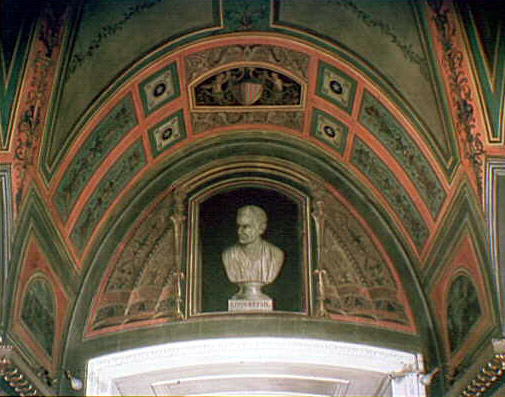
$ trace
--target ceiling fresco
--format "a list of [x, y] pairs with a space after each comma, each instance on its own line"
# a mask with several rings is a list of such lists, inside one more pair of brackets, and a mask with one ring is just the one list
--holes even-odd
[[[48, 372], [36, 377], [32, 387], [76, 395], [61, 369], [69, 369], [83, 378], [87, 360], [103, 354], [170, 341], [239, 336], [303, 336], [401, 349], [423, 355], [426, 371], [440, 370], [429, 390], [432, 396], [456, 395], [473, 390], [471, 382], [490, 361], [491, 341], [501, 336], [499, 265], [489, 251], [486, 200], [495, 193], [486, 181], [490, 160], [504, 157], [500, 96], [503, 76], [496, 67], [492, 77], [478, 65], [502, 62], [499, 53], [492, 61], [489, 46], [500, 47], [500, 38], [481, 47], [477, 39], [484, 25], [468, 21], [477, 16], [472, 4], [455, 6], [452, 2], [328, 0], [317, 2], [284, 0], [218, 1], [141, 0], [44, 3], [29, 43], [24, 69], [11, 63], [10, 77], [23, 80], [2, 97], [2, 146], [0, 166], [2, 246], [2, 290], [5, 296], [1, 328], [9, 343]], [[219, 264], [221, 250], [235, 238], [234, 211], [257, 200], [267, 209], [270, 226], [264, 236], [287, 252], [284, 272], [267, 289], [279, 305], [267, 313], [227, 313], [226, 294], [235, 288]], [[500, 24], [487, 27], [498, 33]]]
[[[340, 136], [351, 125], [356, 126], [349, 130], [349, 140], [355, 144], [343, 146], [347, 142], [341, 136], [338, 150], [342, 153], [341, 160], [356, 168], [362, 176], [389, 204], [412, 240], [417, 251], [421, 252], [429, 236], [429, 226], [434, 224], [447, 196], [442, 181], [447, 185], [447, 178], [438, 164], [428, 164], [429, 149], [412, 125], [401, 122], [399, 109], [388, 110], [375, 98], [381, 95], [368, 81], [344, 64], [338, 65], [327, 56], [320, 59], [295, 43], [289, 44], [300, 51], [264, 44], [265, 40], [259, 36], [253, 42], [251, 38], [225, 39], [223, 47], [221, 40], [213, 39], [215, 51], [199, 51], [199, 45], [159, 60], [156, 67], [151, 67], [140, 73], [120, 91], [126, 93], [106, 105], [98, 116], [89, 121], [78, 142], [84, 142], [74, 146], [53, 179], [55, 194], [53, 200], [62, 221], [70, 231], [70, 239], [77, 252], [82, 252], [103, 215], [127, 183], [131, 183], [137, 173], [162, 153], [165, 158], [178, 147], [183, 147], [204, 138], [221, 133], [218, 129], [247, 125], [274, 131], [278, 126], [288, 134], [295, 134], [328, 150], [334, 147], [321, 138], [314, 140], [310, 131], [313, 125], [325, 138], [332, 138], [340, 128]], [[244, 111], [236, 112], [237, 107], [230, 105], [209, 110], [209, 106], [181, 112], [181, 107], [191, 109], [196, 102], [194, 78], [213, 66], [220, 69], [245, 57], [250, 63], [274, 64], [278, 69], [295, 70], [309, 82], [308, 95], [299, 111], [286, 110], [281, 98], [280, 106], [246, 106]], [[341, 127], [337, 129], [320, 117], [311, 122], [311, 113], [303, 109], [313, 109], [313, 117], [322, 112], [339, 116]], [[168, 71], [165, 65], [170, 65], [171, 72], [185, 70], [190, 78], [166, 78], [157, 84], [149, 84]], [[165, 96], [165, 92], [158, 94], [157, 87], [169, 87], [168, 92], [183, 92], [178, 98], [171, 94], [155, 105], [156, 95]], [[397, 178], [402, 174], [409, 182], [407, 189]], [[389, 171], [396, 164], [401, 173], [394, 175]], [[270, 38], [267, 43], [282, 42], [281, 38]], [[187, 67], [176, 66], [181, 56]], [[136, 145], [120, 156], [135, 140]], [[146, 108], [150, 103], [157, 108], [152, 111]], [[200, 80], [206, 82], [206, 73]]]
[[[190, 18], [183, 17], [189, 12], [182, 2], [171, 2], [169, 6], [158, 0], [144, 2], [111, 2], [99, 7], [93, 2], [84, 2], [77, 22], [75, 37], [67, 38], [70, 52], [65, 75], [61, 77], [61, 91], [57, 97], [54, 109], [59, 109], [67, 116], [57, 117], [59, 110], [52, 111], [51, 134], [44, 156], [48, 173], [57, 163], [59, 150], [71, 142], [82, 127], [83, 117], [89, 117], [91, 101], [109, 93], [113, 78], [121, 75], [134, 64], [139, 65], [151, 57], [139, 59], [137, 54], [145, 54], [166, 41], [171, 44], [159, 47], [157, 53], [170, 51], [179, 40], [172, 41], [181, 36], [196, 39], [203, 34], [208, 35], [220, 28], [233, 31], [233, 24], [239, 21], [238, 31], [255, 29], [290, 34], [321, 43], [364, 71], [388, 92], [405, 110], [433, 148], [448, 171], [453, 170], [454, 156], [458, 156], [450, 125], [444, 117], [447, 109], [430, 60], [433, 56], [432, 46], [426, 37], [426, 26], [416, 23], [424, 9], [408, 2], [393, 2], [393, 7], [388, 2], [355, 4], [349, 1], [322, 2], [315, 11], [307, 12], [308, 3], [284, 1], [280, 2], [253, 2], [249, 5], [234, 1], [198, 3]], [[169, 11], [173, 19], [170, 23], [160, 20]], [[137, 35], [148, 27], [150, 35]], [[92, 82], [82, 77], [94, 75]], [[326, 44], [328, 39], [334, 44], [330, 47]], [[187, 35], [187, 31], [195, 31], [193, 35]], [[326, 7], [335, 11], [326, 13]], [[309, 14], [311, 20], [304, 20]]]

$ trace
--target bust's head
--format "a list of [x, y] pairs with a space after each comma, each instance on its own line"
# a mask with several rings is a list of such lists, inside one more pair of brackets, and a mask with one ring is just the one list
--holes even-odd
[[265, 231], [267, 226], [267, 216], [264, 210], [259, 207], [253, 205], [249, 205], [240, 208], [237, 212], [237, 231], [240, 244], [247, 245], [260, 240], [262, 235]]

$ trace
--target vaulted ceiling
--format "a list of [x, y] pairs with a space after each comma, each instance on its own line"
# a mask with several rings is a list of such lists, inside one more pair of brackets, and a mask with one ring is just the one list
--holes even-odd
[[[51, 377], [60, 377], [63, 368], [83, 375], [87, 359], [103, 354], [164, 342], [224, 336], [300, 336], [361, 343], [422, 353], [427, 369], [442, 369], [432, 386], [432, 395], [451, 395], [469, 390], [470, 381], [489, 360], [492, 339], [500, 337], [503, 317], [499, 287], [499, 255], [491, 251], [500, 221], [490, 218], [498, 194], [489, 170], [503, 163], [504, 45], [500, 7], [482, 10], [470, 2], [324, 0], [319, 2], [287, 0], [221, 1], [145, 0], [83, 1], [69, 2], [48, 1], [22, 9], [6, 1], [2, 51], [3, 83], [1, 148], [3, 259], [3, 329], [5, 341], [17, 347], [31, 365], [44, 367]], [[209, 223], [213, 240], [199, 241], [204, 215], [233, 223], [235, 209], [248, 201], [261, 203], [273, 217], [269, 238], [300, 261], [280, 276], [275, 294], [279, 309], [268, 314], [230, 315], [216, 302], [230, 290], [221, 268], [200, 274], [195, 254], [225, 248], [231, 229]], [[292, 222], [293, 206], [300, 210], [292, 236], [276, 232]]]

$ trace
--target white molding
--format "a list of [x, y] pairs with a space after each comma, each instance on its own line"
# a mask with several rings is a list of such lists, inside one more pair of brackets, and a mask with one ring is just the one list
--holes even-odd
[[[371, 372], [384, 375], [409, 367], [416, 371], [421, 371], [418, 354], [364, 345], [324, 340], [289, 338], [260, 337], [256, 338], [236, 338], [210, 339], [185, 342], [179, 342], [141, 348], [111, 354], [90, 360], [88, 364], [87, 395], [121, 395], [115, 380], [146, 374], [174, 371], [178, 368], [196, 366], [202, 367], [223, 364], [239, 365], [245, 363], [260, 363], [264, 365], [271, 363], [281, 363], [319, 367], [323, 366], [356, 371]], [[424, 387], [420, 386], [419, 377], [415, 374], [393, 380], [394, 396], [424, 396]]]
[[[486, 163], [486, 183], [485, 190], [486, 196], [485, 200], [487, 214], [488, 236], [488, 240], [489, 252], [492, 266], [495, 285], [498, 296], [499, 306], [502, 319], [502, 323], [505, 323], [505, 264], [500, 262], [500, 256], [498, 244], [498, 228], [499, 202], [505, 203], [505, 197], [498, 198], [497, 181], [498, 177], [505, 177], [505, 159], [501, 158], [489, 158]], [[502, 334], [505, 335], [505, 330], [502, 330]], [[502, 207], [501, 212], [504, 212]]]
[[11, 169], [9, 164], [0, 164], [0, 193], [3, 199], [3, 205], [0, 209], [0, 234], [0, 259], [1, 263], [0, 268], [0, 296], [3, 302], [5, 297], [4, 298], [5, 288], [9, 273], [9, 265], [11, 254], [11, 246], [13, 235], [13, 213], [12, 194]]

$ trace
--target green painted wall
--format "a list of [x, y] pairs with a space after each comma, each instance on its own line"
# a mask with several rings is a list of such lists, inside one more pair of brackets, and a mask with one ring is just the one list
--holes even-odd
[[429, 70], [429, 55], [423, 42], [424, 38], [418, 27], [418, 16], [415, 6], [408, 0], [359, 1], [345, 0], [328, 0], [315, 2], [307, 0], [279, 0], [278, 18], [280, 23], [311, 32], [318, 36], [327, 38], [341, 45], [350, 52], [359, 56], [378, 71], [378, 75], [385, 78], [392, 88], [400, 92], [415, 110], [432, 135], [441, 151], [446, 154], [450, 152], [450, 144], [439, 107], [436, 89]]
[[104, 89], [127, 67], [141, 56], [161, 44], [193, 30], [212, 26], [216, 23], [214, 2], [206, 0], [147, 0], [113, 0], [109, 1], [85, 1], [82, 7], [80, 19], [74, 41], [70, 46], [70, 54], [66, 72], [62, 82], [62, 89], [57, 108], [57, 113], [66, 117], [55, 117], [52, 138], [49, 143], [48, 162], [52, 164], [70, 135], [74, 125], [92, 101]]

